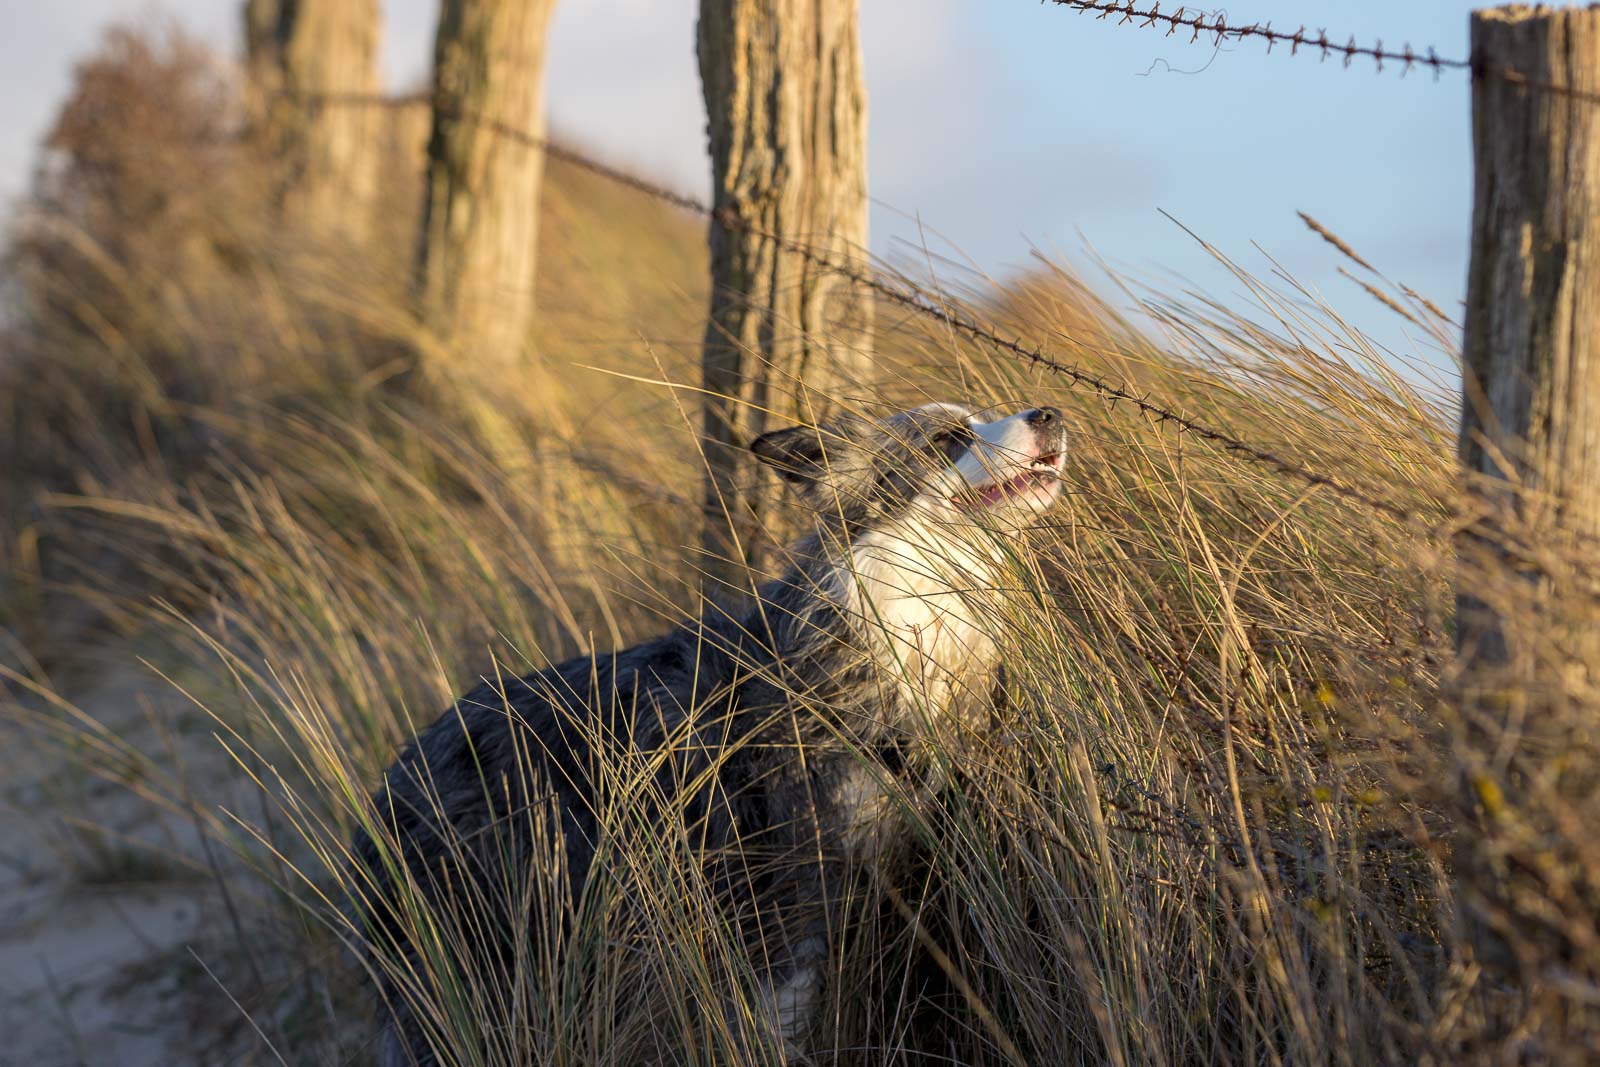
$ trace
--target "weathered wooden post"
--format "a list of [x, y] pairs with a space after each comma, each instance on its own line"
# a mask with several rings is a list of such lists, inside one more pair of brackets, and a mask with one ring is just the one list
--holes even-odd
[[1475, 198], [1466, 320], [1460, 455], [1486, 517], [1460, 541], [1461, 587], [1457, 599], [1465, 806], [1476, 822], [1459, 862], [1463, 894], [1480, 957], [1491, 964], [1513, 965], [1512, 941], [1525, 946], [1570, 938], [1549, 916], [1593, 927], [1583, 898], [1596, 887], [1592, 871], [1554, 893], [1537, 871], [1572, 864], [1561, 852], [1562, 824], [1592, 811], [1592, 771], [1558, 762], [1596, 728], [1595, 709], [1583, 703], [1600, 678], [1600, 625], [1572, 596], [1582, 565], [1560, 562], [1600, 541], [1600, 105], [1600, 7], [1560, 9], [1514, 5], [1473, 14]]
[[840, 391], [864, 380], [870, 368], [871, 297], [843, 278], [781, 247], [774, 236], [805, 245], [832, 262], [848, 262], [862, 253], [867, 231], [865, 152], [866, 108], [858, 37], [856, 0], [701, 0], [697, 49], [708, 119], [716, 216], [710, 226], [712, 298], [703, 354], [704, 432], [708, 468], [705, 538], [711, 577], [739, 585], [745, 555], [758, 555], [764, 520], [756, 487], [766, 476], [744, 448], [770, 421], [805, 421], [825, 414]]
[[252, 119], [282, 168], [280, 191], [286, 213], [296, 222], [321, 233], [360, 239], [372, 228], [379, 156], [377, 130], [381, 117], [365, 107], [323, 106], [317, 98], [325, 94], [373, 95], [380, 89], [377, 62], [382, 31], [378, 0], [248, 0], [244, 9], [246, 52], [247, 100]]
[[[543, 169], [543, 72], [546, 30], [556, 0], [444, 0], [441, 6], [434, 55], [434, 118], [428, 150], [428, 173], [416, 265], [416, 288], [425, 318], [440, 336], [473, 357], [499, 363], [515, 362], [523, 352], [533, 311], [539, 198]], [[527, 134], [526, 139], [504, 136], [505, 128]]]
[[1462, 459], [1471, 472], [1515, 480], [1559, 513], [1560, 525], [1585, 536], [1600, 536], [1600, 106], [1570, 94], [1529, 89], [1494, 75], [1494, 70], [1515, 70], [1535, 81], [1600, 94], [1600, 7], [1558, 9], [1514, 5], [1475, 13], [1472, 23], [1473, 50], [1485, 69], [1474, 85], [1475, 200], [1465, 339], [1466, 376], [1460, 441]]

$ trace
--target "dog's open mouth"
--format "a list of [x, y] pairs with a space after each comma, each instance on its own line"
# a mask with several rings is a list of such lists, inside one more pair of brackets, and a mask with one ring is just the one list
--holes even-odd
[[958, 508], [969, 511], [996, 507], [1009, 501], [1020, 498], [1040, 498], [1053, 496], [1059, 485], [1061, 458], [1059, 451], [1040, 455], [1028, 468], [1011, 478], [985, 486], [965, 489], [952, 496], [951, 501]]

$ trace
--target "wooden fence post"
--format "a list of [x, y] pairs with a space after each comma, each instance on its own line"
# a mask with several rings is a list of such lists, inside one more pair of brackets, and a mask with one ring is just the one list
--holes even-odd
[[[1600, 105], [1571, 95], [1529, 90], [1490, 74], [1473, 83], [1475, 198], [1465, 337], [1465, 386], [1460, 441], [1462, 461], [1474, 473], [1515, 480], [1561, 509], [1561, 524], [1583, 534], [1600, 537]], [[1600, 92], [1600, 7], [1558, 9], [1515, 5], [1474, 13], [1472, 24], [1473, 55], [1487, 66], [1517, 70], [1533, 79], [1593, 93]]]
[[294, 3], [287, 0], [248, 0], [244, 9], [248, 106], [254, 123], [270, 145], [283, 171], [280, 190], [288, 216], [307, 228], [348, 239], [363, 240], [371, 231], [379, 177], [378, 129], [382, 118], [368, 108], [322, 106], [314, 98], [322, 94], [373, 94], [379, 91], [378, 60], [382, 24], [378, 0], [320, 0]]
[[511, 128], [536, 139], [544, 132], [543, 77], [546, 32], [556, 0], [444, 0], [440, 7], [434, 57], [435, 105], [414, 282], [428, 325], [465, 354], [492, 366], [514, 365], [525, 352], [534, 304], [537, 233], [544, 153], [540, 145], [504, 136], [500, 128]]
[[863, 382], [870, 368], [871, 297], [857, 286], [778, 245], [773, 236], [799, 242], [834, 261], [849, 262], [866, 242], [865, 97], [858, 40], [856, 0], [700, 0], [698, 50], [713, 167], [714, 217], [710, 225], [712, 298], [703, 354], [704, 444], [709, 472], [705, 518], [706, 572], [722, 584], [742, 585], [744, 557], [758, 557], [764, 522], [759, 485], [770, 481], [744, 448], [769, 422], [801, 422], [825, 415], [840, 389]]
[[[1475, 195], [1465, 335], [1460, 455], [1486, 517], [1462, 536], [1457, 621], [1463, 730], [1458, 749], [1464, 770], [1463, 804], [1473, 824], [1457, 870], [1470, 931], [1485, 962], [1511, 965], [1507, 943], [1569, 936], [1544, 920], [1553, 907], [1550, 888], [1524, 872], [1554, 857], [1516, 856], [1518, 850], [1552, 848], [1548, 813], [1569, 805], [1580, 788], [1550, 761], [1594, 723], [1581, 694], [1600, 682], [1600, 648], [1592, 614], [1572, 608], [1573, 567], [1554, 571], [1530, 557], [1559, 560], [1600, 537], [1600, 105], [1582, 96], [1600, 94], [1600, 9], [1511, 6], [1476, 12], [1472, 18]], [[1581, 898], [1569, 885], [1562, 896]]]

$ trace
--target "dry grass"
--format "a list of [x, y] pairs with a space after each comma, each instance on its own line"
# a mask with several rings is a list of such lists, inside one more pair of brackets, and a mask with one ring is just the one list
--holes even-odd
[[[1152, 1063], [1580, 1062], [1600, 1050], [1595, 679], [1575, 667], [1599, 621], [1584, 547], [1502, 518], [1490, 550], [1456, 554], [1449, 535], [1470, 517], [1455, 472], [1452, 417], [1334, 312], [1284, 281], [1237, 275], [1255, 303], [1247, 312], [1116, 282], [1125, 318], [1059, 266], [1010, 285], [973, 281], [956, 300], [1174, 408], [1438, 521], [1399, 522], [1254, 465], [884, 308], [881, 403], [962, 396], [979, 404], [1054, 403], [1075, 425], [1068, 503], [1019, 547], [1006, 606], [993, 620], [1008, 666], [989, 725], [940, 742], [949, 783], [917, 820], [917, 846], [861, 892], [818, 1039], [819, 1062]], [[207, 147], [183, 130], [106, 190], [85, 189], [83, 135], [62, 130], [62, 177], [12, 239], [14, 314], [1, 363], [0, 660], [16, 716], [73, 749], [73, 759], [199, 821], [232, 858], [206, 860], [247, 916], [221, 979], [289, 1063], [360, 1060], [368, 1010], [345, 948], [372, 935], [346, 918], [365, 888], [345, 863], [354, 827], [384, 836], [365, 797], [398, 745], [479, 677], [635, 641], [678, 617], [696, 597], [694, 395], [638, 379], [691, 383], [704, 299], [697, 223], [554, 166], [548, 181], [538, 357], [490, 393], [416, 328], [393, 274], [273, 227], [237, 145], [205, 188], [177, 179]], [[671, 1044], [683, 1062], [757, 1062], [735, 1015], [715, 1011], [752, 969], [720, 925], [689, 849], [638, 825], [639, 768], [617, 767], [611, 826], [632, 895], [593, 890], [566, 916], [561, 948], [533, 946], [517, 991], [477, 982], [473, 899], [446, 915], [406, 898], [409, 935], [432, 949], [410, 984], [450, 1062], [626, 1063], [639, 1043]], [[85, 650], [134, 647], [210, 714], [237, 781], [185, 780], [172, 764], [72, 710]], [[1512, 651], [1503, 683], [1465, 689], [1451, 648], [1457, 568], [1470, 589], [1502, 611]], [[105, 62], [158, 69], [168, 98], [194, 57], [120, 39]], [[260, 975], [343, 974], [313, 1006]], [[1455, 331], [1398, 288], [1388, 293], [1445, 350]], [[1507, 543], [1542, 592], [1500, 566]], [[184, 195], [127, 200], [135, 182]], [[530, 888], [560, 879], [553, 850]], [[105, 208], [113, 193], [149, 215]]]

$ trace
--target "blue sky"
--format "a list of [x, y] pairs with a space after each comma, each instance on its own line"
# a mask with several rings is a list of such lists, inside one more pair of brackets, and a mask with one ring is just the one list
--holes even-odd
[[[1252, 42], [1214, 46], [1104, 23], [1037, 0], [862, 0], [862, 32], [869, 91], [873, 250], [890, 255], [932, 232], [996, 275], [1027, 264], [1033, 246], [1075, 257], [1085, 245], [1138, 276], [1158, 280], [1175, 273], [1226, 298], [1234, 288], [1162, 209], [1246, 265], [1266, 271], [1265, 252], [1389, 345], [1411, 350], [1400, 322], [1335, 273], [1340, 259], [1295, 216], [1302, 209], [1332, 227], [1382, 270], [1454, 310], [1464, 291], [1471, 190], [1469, 87], [1465, 74], [1375, 74], [1369, 62], [1347, 69]], [[702, 113], [693, 58], [695, 0], [560, 0], [550, 42], [549, 101], [553, 126], [607, 157], [699, 193], [707, 186]], [[74, 59], [90, 49], [106, 21], [169, 12], [224, 51], [235, 47], [239, 0], [68, 0], [51, 4], [5, 0], [7, 32], [0, 41], [0, 195], [11, 197], [24, 188], [34, 145], [66, 87]], [[1327, 27], [1332, 35], [1467, 54], [1468, 0], [1251, 0], [1226, 10], [1231, 21]], [[425, 75], [436, 0], [386, 0], [385, 72], [394, 86], [414, 84]]]

